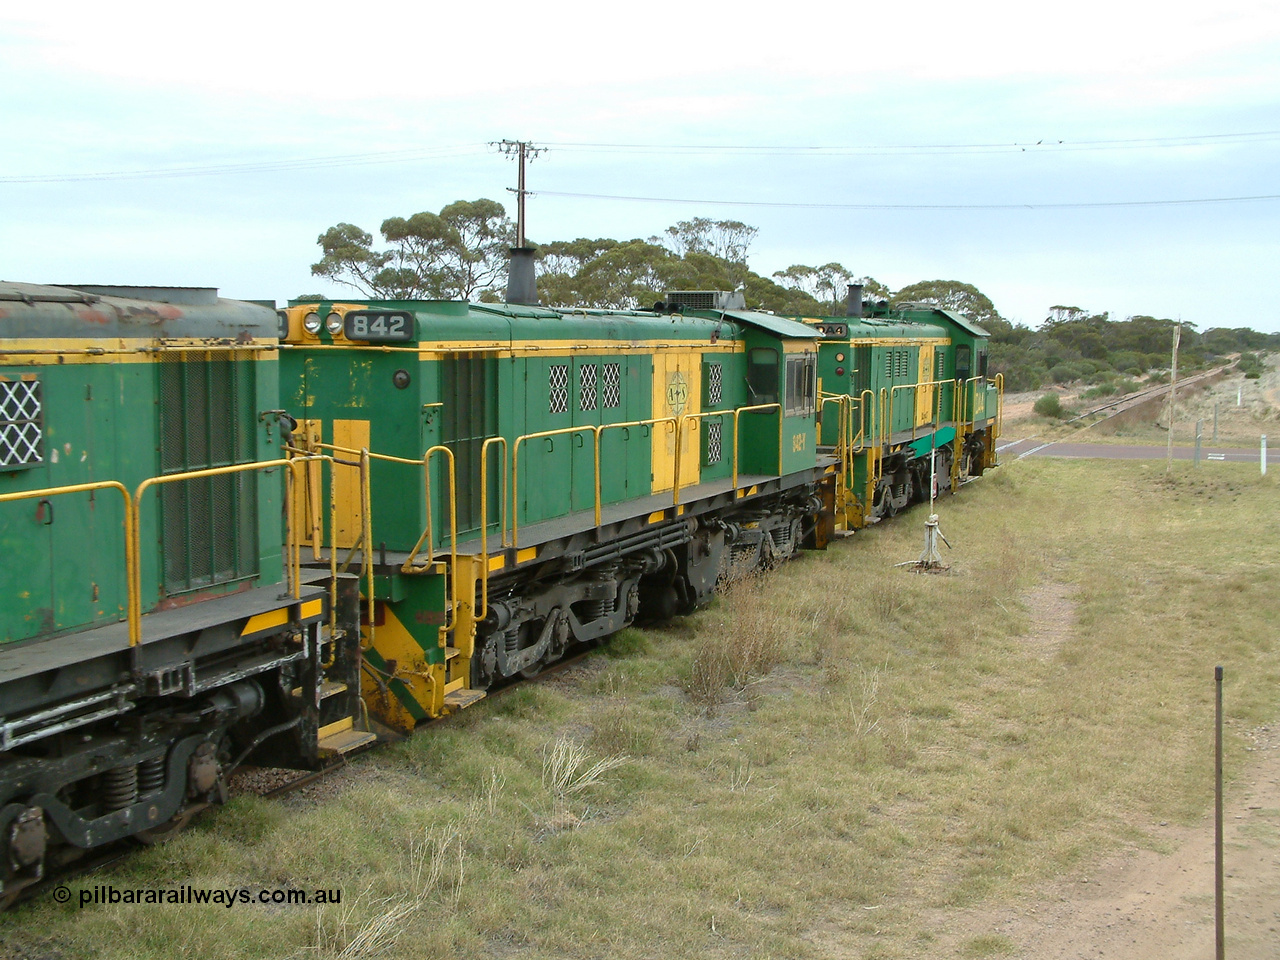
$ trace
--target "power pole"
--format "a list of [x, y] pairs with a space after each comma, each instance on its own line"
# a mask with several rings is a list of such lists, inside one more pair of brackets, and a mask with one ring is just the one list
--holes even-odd
[[514, 156], [518, 158], [518, 188], [506, 188], [517, 195], [517, 231], [516, 248], [526, 247], [525, 235], [525, 200], [527, 192], [526, 187], [526, 162], [535, 158], [545, 150], [526, 141], [503, 140], [490, 145], [495, 146], [506, 156]]
[[1173, 432], [1174, 420], [1174, 406], [1176, 395], [1177, 369], [1177, 361], [1181, 330], [1181, 323], [1175, 325], [1172, 349], [1172, 360], [1169, 399], [1169, 415], [1166, 474], [1171, 472], [1172, 466]]

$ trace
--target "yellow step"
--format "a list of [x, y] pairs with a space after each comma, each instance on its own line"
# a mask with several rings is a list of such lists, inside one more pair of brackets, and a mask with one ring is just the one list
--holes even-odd
[[485, 697], [487, 693], [483, 690], [467, 689], [461, 689], [446, 694], [444, 701], [446, 707], [452, 711], [460, 710], [472, 705]]
[[378, 738], [373, 733], [351, 729], [347, 729], [319, 739], [318, 748], [321, 756], [341, 755], [375, 742]]
[[452, 659], [459, 656], [460, 652], [459, 648], [452, 646], [445, 646], [445, 652], [446, 660]]
[[[346, 691], [348, 689], [347, 684], [335, 681], [326, 680], [322, 682], [320, 695], [322, 700]], [[292, 697], [301, 698], [302, 694], [302, 687], [292, 688], [291, 693]]]
[[320, 728], [318, 732], [318, 738], [322, 741], [328, 737], [352, 729], [354, 725], [353, 717], [348, 716]]

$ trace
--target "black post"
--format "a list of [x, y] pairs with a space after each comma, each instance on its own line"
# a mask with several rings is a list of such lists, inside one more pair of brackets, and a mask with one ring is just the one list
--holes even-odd
[[1223, 817], [1222, 696], [1223, 667], [1218, 665], [1215, 669], [1216, 702], [1215, 750], [1216, 795], [1215, 828], [1215, 898], [1216, 956], [1217, 960], [1224, 960], [1225, 955], [1224, 938], [1224, 912]]

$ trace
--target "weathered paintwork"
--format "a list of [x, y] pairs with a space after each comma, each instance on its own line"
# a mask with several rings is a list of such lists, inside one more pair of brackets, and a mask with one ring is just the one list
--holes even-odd
[[[67, 288], [0, 283], [0, 390], [11, 402], [1, 414], [3, 436], [38, 436], [38, 451], [14, 456], [0, 469], [0, 495], [109, 480], [119, 481], [132, 493], [143, 480], [180, 469], [175, 457], [192, 467], [277, 458], [280, 452], [278, 428], [258, 412], [277, 408], [278, 372], [273, 349], [279, 324], [273, 309], [201, 295], [192, 303], [168, 303], [119, 298]], [[0, 503], [0, 551], [23, 562], [0, 565], [0, 642], [26, 640], [123, 619], [127, 611], [123, 497], [113, 489]], [[280, 481], [263, 477], [256, 481], [218, 481], [240, 505], [241, 524], [226, 535], [243, 540], [239, 576], [196, 582], [174, 574], [180, 535], [162, 536], [162, 496], [155, 488], [144, 496], [140, 517], [142, 607], [145, 611], [243, 587], [262, 578], [275, 583], [281, 577]], [[204, 438], [215, 421], [234, 448], [221, 460]], [[162, 423], [184, 449], [161, 456]], [[220, 544], [210, 567], [225, 566], [226, 549]], [[167, 388], [200, 392], [202, 397], [164, 395]], [[23, 385], [27, 410], [17, 410], [18, 385]]]

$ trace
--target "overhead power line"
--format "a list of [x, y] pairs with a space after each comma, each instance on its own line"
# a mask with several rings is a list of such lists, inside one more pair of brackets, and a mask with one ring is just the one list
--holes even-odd
[[[1259, 131], [1165, 137], [1070, 141], [1053, 138], [1023, 142], [826, 145], [799, 146], [756, 144], [655, 144], [588, 142], [544, 142], [548, 147], [575, 152], [624, 152], [657, 154], [828, 157], [891, 155], [932, 155], [1081, 150], [1131, 150], [1260, 143], [1280, 140], [1280, 130]], [[23, 184], [163, 179], [189, 177], [284, 172], [335, 167], [419, 162], [462, 156], [485, 151], [486, 144], [474, 143], [427, 149], [378, 150], [347, 154], [273, 160], [213, 163], [125, 170], [0, 176], [0, 184]]]
[[1228, 197], [1183, 199], [1084, 202], [1043, 202], [988, 204], [947, 204], [943, 203], [909, 204], [877, 203], [817, 203], [777, 201], [705, 199], [594, 194], [541, 190], [532, 195], [585, 199], [702, 205], [855, 210], [997, 210], [1052, 209], [1163, 206], [1269, 201], [1280, 200], [1280, 194]]
[[1182, 147], [1245, 144], [1280, 140], [1280, 130], [1258, 131], [1164, 137], [1081, 140], [1045, 138], [1034, 141], [960, 143], [879, 144], [839, 145], [685, 144], [661, 144], [545, 141], [549, 146], [561, 149], [606, 152], [620, 151], [654, 153], [768, 155], [835, 157], [856, 155], [947, 154], [1045, 151], [1164, 149]]

